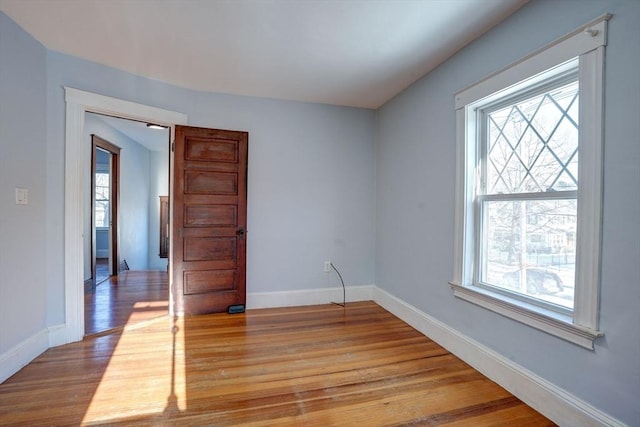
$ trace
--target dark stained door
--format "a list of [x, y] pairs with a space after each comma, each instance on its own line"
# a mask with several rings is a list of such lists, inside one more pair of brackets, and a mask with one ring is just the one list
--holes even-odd
[[246, 296], [246, 213], [248, 132], [242, 132], [180, 126], [176, 126], [174, 155], [173, 222], [173, 294], [176, 313], [197, 314], [226, 311], [230, 305], [245, 304]]

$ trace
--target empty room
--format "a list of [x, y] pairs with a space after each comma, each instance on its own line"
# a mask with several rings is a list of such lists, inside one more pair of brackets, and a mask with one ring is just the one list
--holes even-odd
[[0, 425], [485, 425], [640, 426], [640, 2], [636, 0], [122, 0], [0, 0]]

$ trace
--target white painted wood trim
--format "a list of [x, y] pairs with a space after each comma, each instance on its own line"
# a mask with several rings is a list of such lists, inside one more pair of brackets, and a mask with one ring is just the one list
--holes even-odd
[[[607, 22], [613, 15], [605, 14], [582, 26], [561, 38], [541, 48], [522, 59], [470, 86], [459, 91], [455, 95], [455, 108], [459, 109], [482, 99], [496, 92], [507, 88], [546, 70], [563, 63], [606, 44], [607, 40]], [[592, 30], [596, 33], [588, 33]]]
[[559, 425], [572, 426], [625, 426], [620, 421], [521, 366], [405, 302], [381, 289], [374, 286], [373, 300], [382, 307], [396, 316], [458, 357], [526, 403]]
[[575, 298], [574, 321], [577, 325], [598, 329], [601, 250], [603, 184], [604, 94], [604, 47], [601, 47], [580, 57], [580, 95], [581, 99], [579, 115], [580, 119], [579, 136], [580, 146], [578, 202], [578, 213], [576, 255], [576, 277]]
[[49, 336], [49, 348], [65, 344], [67, 342], [66, 335], [66, 324], [61, 324], [59, 325], [51, 326], [47, 328]]
[[10, 349], [4, 353], [0, 355], [0, 384], [8, 378], [17, 372], [46, 350], [49, 346], [49, 342], [48, 331], [45, 329], [28, 338]]
[[[86, 111], [170, 126], [172, 138], [175, 133], [175, 125], [187, 124], [187, 115], [177, 112], [154, 107], [71, 88], [65, 87], [66, 114], [65, 143], [65, 241], [64, 245], [65, 297], [65, 340], [61, 344], [82, 340], [84, 333], [84, 322], [83, 231], [83, 162], [82, 153], [84, 118]], [[170, 310], [172, 305], [170, 300]]]
[[[311, 305], [324, 304], [335, 302], [342, 303], [343, 297], [343, 291], [342, 287], [333, 287], [331, 288], [323, 288], [302, 290], [267, 292], [254, 292], [247, 293], [246, 309], [270, 308]], [[347, 302], [363, 301], [369, 301], [373, 299], [373, 285], [363, 285], [359, 286], [346, 286], [346, 298]]]
[[122, 118], [154, 123], [166, 126], [171, 126], [177, 124], [187, 124], [187, 115], [182, 113], [155, 107], [85, 91], [69, 87], [64, 87], [65, 91], [65, 100], [69, 103], [77, 104], [83, 107], [85, 111], [116, 116]]
[[467, 205], [465, 201], [465, 196], [467, 192], [465, 188], [466, 166], [466, 161], [465, 145], [466, 141], [465, 134], [466, 128], [465, 109], [458, 109], [456, 112], [456, 169], [455, 190], [454, 201], [455, 199], [454, 222], [454, 245], [453, 264], [454, 268], [452, 277], [454, 282], [461, 283], [465, 282], [465, 275], [464, 260], [468, 259], [464, 250], [466, 240], [464, 234], [465, 228], [465, 220], [468, 216], [465, 211]]
[[84, 334], [84, 326], [83, 303], [84, 299], [83, 290], [84, 274], [83, 267], [84, 263], [83, 240], [83, 188], [82, 183], [84, 182], [82, 150], [82, 138], [85, 109], [78, 103], [67, 100], [66, 107], [65, 148], [65, 176], [64, 245], [65, 311], [65, 322], [67, 326], [67, 333], [66, 342], [72, 342], [81, 340]]
[[594, 341], [604, 334], [599, 331], [591, 330], [585, 327], [572, 323], [571, 317], [537, 307], [534, 308], [518, 300], [511, 300], [506, 297], [502, 300], [498, 294], [486, 292], [481, 288], [461, 285], [455, 283], [451, 283], [455, 296], [504, 316], [540, 330], [544, 332], [573, 343], [589, 350], [594, 350]]

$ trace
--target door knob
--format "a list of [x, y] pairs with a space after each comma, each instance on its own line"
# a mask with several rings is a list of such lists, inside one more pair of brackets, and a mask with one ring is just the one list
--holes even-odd
[[243, 227], [239, 227], [237, 231], [237, 234], [241, 240], [242, 239], [244, 238], [245, 231]]

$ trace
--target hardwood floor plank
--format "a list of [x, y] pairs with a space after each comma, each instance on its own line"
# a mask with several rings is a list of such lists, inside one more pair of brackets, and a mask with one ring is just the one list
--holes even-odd
[[435, 343], [372, 302], [348, 304], [346, 308], [333, 305], [254, 310], [235, 315], [219, 314], [172, 319], [167, 316], [133, 327], [122, 328], [108, 335], [88, 337], [82, 342], [50, 349], [0, 386], [0, 425], [247, 425], [371, 426], [400, 425], [553, 425], [551, 422]]

